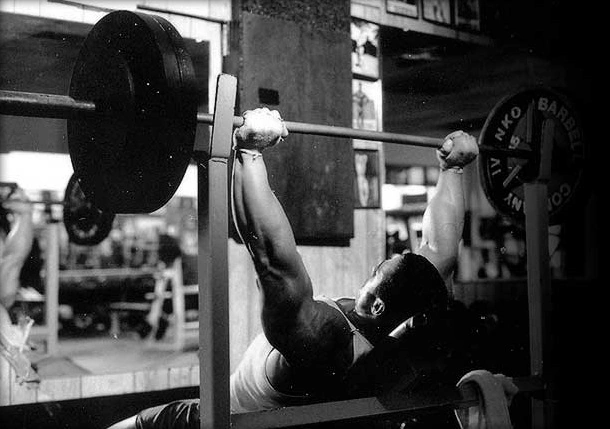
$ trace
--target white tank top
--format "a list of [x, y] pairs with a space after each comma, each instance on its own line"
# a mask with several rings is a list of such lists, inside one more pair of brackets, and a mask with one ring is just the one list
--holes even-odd
[[[267, 340], [263, 333], [260, 333], [253, 341], [246, 351], [242, 360], [230, 379], [231, 413], [238, 413], [249, 412], [307, 403], [312, 399], [308, 396], [302, 395], [290, 395], [277, 391], [271, 384], [265, 370], [267, 360], [275, 349]], [[351, 365], [360, 357], [370, 352], [374, 347], [351, 322], [335, 301], [324, 296], [315, 296], [315, 300], [323, 302], [339, 311], [349, 325], [352, 336], [353, 357]]]

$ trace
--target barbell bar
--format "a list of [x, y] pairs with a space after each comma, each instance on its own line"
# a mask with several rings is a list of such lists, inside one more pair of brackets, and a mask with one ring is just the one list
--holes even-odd
[[[126, 11], [115, 11], [104, 16], [90, 31], [75, 62], [68, 95], [47, 94], [0, 90], [0, 114], [66, 119], [70, 157], [81, 188], [89, 201], [106, 213], [150, 213], [162, 207], [175, 193], [193, 156], [197, 123], [214, 125], [214, 113], [198, 112], [198, 92], [194, 68], [181, 36], [169, 22], [158, 16]], [[507, 101], [505, 110], [497, 107], [490, 113], [479, 137], [480, 162], [485, 193], [492, 203], [502, 213], [521, 218], [522, 200], [515, 188], [536, 178], [542, 158], [541, 132], [533, 130], [546, 120], [561, 136], [549, 138], [572, 150], [561, 162], [571, 165], [567, 172], [553, 172], [551, 184], [560, 182], [560, 189], [549, 194], [553, 221], [582, 193], [584, 148], [582, 141], [572, 142], [574, 135], [582, 135], [577, 115], [564, 99], [548, 89], [521, 92]], [[357, 129], [338, 126], [285, 121], [289, 133], [358, 139], [437, 149], [444, 143], [439, 138]], [[530, 105], [546, 100], [533, 110], [516, 102], [525, 99]], [[243, 117], [232, 116], [233, 128], [243, 125]], [[532, 119], [523, 126], [525, 116]], [[572, 180], [561, 179], [569, 173]]]
[[[197, 123], [214, 125], [214, 114], [198, 112], [199, 95], [193, 63], [177, 30], [166, 20], [158, 16], [128, 11], [115, 11], [106, 15], [95, 24], [87, 36], [76, 59], [67, 95], [47, 94], [0, 90], [0, 114], [9, 115], [66, 119], [70, 157], [81, 188], [88, 200], [101, 210], [108, 213], [150, 213], [164, 206], [175, 193], [194, 154]], [[285, 121], [289, 133], [360, 139], [438, 149], [443, 143], [443, 139], [336, 126]], [[533, 165], [538, 163], [539, 153], [521, 148], [479, 144], [480, 152], [496, 158], [513, 160]], [[233, 116], [232, 125], [237, 128], [243, 124], [243, 117]]]
[[76, 100], [71, 97], [62, 95], [0, 90], [0, 114], [29, 117], [67, 119], [75, 117], [81, 114], [102, 114], [98, 110], [94, 102], [80, 101]]
[[[13, 200], [22, 204], [36, 205], [55, 206], [64, 206], [62, 207], [70, 206], [71, 201], [64, 199], [65, 200], [43, 199], [42, 200], [36, 199], [27, 199], [23, 200]], [[12, 202], [10, 198], [13, 194], [14, 190], [19, 188], [18, 184], [14, 182], [0, 182], [0, 188], [8, 188], [10, 189], [7, 195], [3, 195], [0, 198], [0, 205]], [[65, 194], [72, 192], [70, 186], [78, 186], [76, 185], [68, 185], [65, 191]]]
[[[0, 114], [31, 117], [65, 119], [69, 119], [88, 115], [97, 116], [110, 114], [97, 107], [96, 102], [90, 101], [76, 100], [70, 96], [5, 90], [0, 90]], [[350, 138], [438, 149], [444, 141], [440, 138], [385, 132], [357, 129], [346, 127], [290, 121], [285, 121], [286, 127], [290, 133], [334, 137]], [[532, 159], [532, 151], [520, 149], [510, 149], [481, 145], [479, 149], [482, 153], [493, 154], [522, 159]], [[212, 125], [214, 117], [213, 113], [197, 112], [197, 123]], [[243, 125], [243, 117], [235, 116], [232, 125], [236, 128]]]

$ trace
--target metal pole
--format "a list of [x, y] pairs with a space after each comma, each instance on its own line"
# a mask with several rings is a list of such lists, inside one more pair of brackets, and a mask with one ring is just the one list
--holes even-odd
[[211, 17], [183, 12], [171, 9], [167, 9], [161, 8], [145, 5], [138, 4], [135, 8], [139, 9], [153, 12], [162, 13], [196, 19], [221, 25], [225, 25], [229, 24], [229, 21]]
[[[83, 115], [103, 115], [94, 102], [76, 100], [68, 96], [8, 91], [0, 90], [0, 114], [36, 117], [59, 118], [67, 119]], [[285, 121], [285, 125], [290, 133], [350, 138], [437, 149], [442, 145], [443, 139], [431, 137], [357, 129], [327, 125]], [[510, 149], [488, 146], [479, 146], [480, 152], [504, 156], [527, 159], [532, 156], [531, 151], [518, 149]], [[197, 122], [212, 125], [214, 121], [214, 114], [199, 112], [197, 116]], [[233, 127], [240, 127], [243, 123], [243, 117], [232, 116]]]
[[215, 116], [209, 148], [196, 148], [195, 152], [198, 166], [198, 238], [199, 256], [198, 260], [199, 304], [200, 419], [200, 428], [205, 429], [228, 429], [230, 425], [230, 405], [229, 382], [230, 373], [229, 352], [229, 289], [228, 266], [228, 159], [230, 155], [232, 138], [232, 122], [236, 97], [237, 81], [235, 77], [221, 74], [218, 79], [215, 106]]
[[[412, 135], [356, 129], [329, 125], [315, 124], [289, 121], [285, 121], [286, 128], [290, 133], [334, 137], [354, 138], [356, 139], [392, 143], [411, 146], [426, 147], [436, 149], [440, 148], [445, 140], [438, 138]], [[479, 145], [479, 150], [483, 153], [496, 154], [500, 156], [528, 159], [532, 157], [531, 151], [519, 149], [509, 149], [505, 148]], [[213, 114], [203, 113], [197, 113], [197, 120], [199, 123], [210, 124], [213, 118]], [[233, 127], [240, 127], [243, 123], [243, 117], [233, 117]]]
[[82, 114], [89, 114], [96, 113], [96, 106], [94, 102], [88, 101], [78, 101], [68, 96], [51, 94], [46, 94], [23, 92], [0, 90], [0, 114], [19, 116], [37, 117], [67, 119], [75, 117]]
[[[269, 410], [232, 414], [232, 429], [265, 429], [293, 427], [301, 427], [314, 424], [350, 421], [356, 419], [369, 419], [366, 421], [415, 417], [419, 415], [442, 410], [463, 409], [474, 406], [481, 406], [480, 395], [474, 387], [465, 389], [460, 392], [449, 386], [424, 390], [415, 395], [407, 393], [399, 393], [377, 397], [370, 397], [286, 407]], [[536, 377], [515, 377], [513, 381], [521, 393], [539, 394], [544, 388], [542, 382]]]
[[[527, 271], [530, 346], [530, 371], [533, 376], [540, 376], [547, 380], [550, 365], [548, 352], [549, 330], [548, 326], [550, 314], [549, 304], [551, 299], [548, 242], [548, 200], [547, 185], [543, 183], [524, 184], [526, 221]], [[552, 419], [545, 399], [533, 398], [532, 403], [532, 429], [541, 429], [553, 427], [551, 423]]]
[[47, 237], [47, 244], [45, 266], [46, 277], [45, 280], [45, 324], [47, 343], [47, 353], [52, 356], [57, 355], [58, 347], [58, 310], [59, 306], [58, 302], [59, 286], [59, 223], [52, 222], [47, 225], [46, 231]]
[[[438, 138], [374, 131], [357, 129], [327, 125], [285, 121], [286, 127], [290, 133], [336, 137], [356, 138], [356, 139], [388, 142], [423, 147], [438, 148], [442, 145], [443, 140]], [[197, 118], [198, 122], [210, 124], [214, 115], [205, 113], [198, 113]], [[240, 127], [243, 123], [243, 117], [233, 117], [233, 127]]]
[[[550, 260], [548, 246], [549, 217], [548, 212], [548, 184], [551, 174], [552, 155], [554, 136], [554, 126], [552, 120], [545, 120], [541, 125], [540, 145], [541, 149], [539, 172], [535, 182], [524, 184], [524, 206], [526, 229], [527, 273], [529, 319], [530, 369], [532, 376], [541, 376], [547, 385], [542, 398], [532, 398], [532, 429], [554, 428], [553, 390], [552, 385], [554, 385], [550, 348], [551, 288]], [[528, 139], [538, 138], [533, 135], [533, 104], [527, 121], [527, 131]]]

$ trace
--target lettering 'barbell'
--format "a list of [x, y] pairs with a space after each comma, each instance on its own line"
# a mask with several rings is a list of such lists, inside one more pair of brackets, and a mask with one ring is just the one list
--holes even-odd
[[479, 170], [483, 189], [492, 206], [500, 213], [523, 224], [525, 220], [524, 191], [524, 184], [538, 179], [541, 173], [539, 166], [543, 151], [547, 151], [546, 155], [550, 161], [550, 177], [544, 179], [548, 184], [548, 208], [550, 224], [558, 224], [565, 216], [586, 194], [586, 163], [588, 158], [584, 141], [584, 133], [578, 113], [570, 99], [558, 90], [537, 86], [520, 90], [505, 97], [499, 101], [489, 114], [479, 136], [480, 144], [498, 149], [519, 150], [526, 150], [535, 155], [534, 160], [528, 162], [515, 158], [499, 157], [492, 151], [483, 151], [479, 157]]

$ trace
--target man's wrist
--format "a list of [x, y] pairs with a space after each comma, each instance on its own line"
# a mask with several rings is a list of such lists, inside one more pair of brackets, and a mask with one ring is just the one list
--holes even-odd
[[450, 172], [457, 174], [463, 174], [463, 167], [460, 167], [454, 166], [452, 167], [441, 167], [441, 171], [445, 171]]
[[235, 149], [239, 155], [243, 160], [244, 155], [245, 156], [251, 157], [253, 161], [260, 157], [261, 158], [262, 158], [262, 154], [260, 150], [247, 148], [236, 147]]

